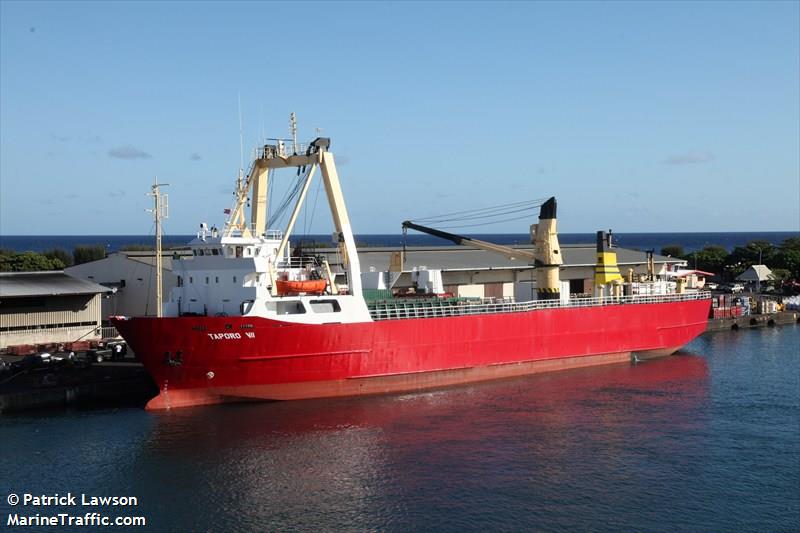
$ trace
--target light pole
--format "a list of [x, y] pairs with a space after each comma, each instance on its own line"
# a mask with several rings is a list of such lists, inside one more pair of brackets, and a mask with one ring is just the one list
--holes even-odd
[[[757, 291], [760, 295], [761, 290], [760, 289], [760, 275], [758, 271], [756, 271], [757, 283]], [[764, 248], [760, 247], [758, 249], [759, 253], [759, 257], [758, 266], [762, 265], [762, 257], [763, 249]]]

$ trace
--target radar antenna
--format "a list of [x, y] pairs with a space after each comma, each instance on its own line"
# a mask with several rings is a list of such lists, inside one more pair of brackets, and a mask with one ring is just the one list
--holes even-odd
[[297, 133], [297, 125], [296, 114], [293, 112], [291, 112], [290, 117], [290, 129], [292, 138], [293, 146], [293, 154], [296, 155], [298, 154]]

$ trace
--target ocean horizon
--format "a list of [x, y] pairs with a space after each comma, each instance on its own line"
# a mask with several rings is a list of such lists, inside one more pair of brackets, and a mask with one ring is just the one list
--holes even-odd
[[[752, 241], [760, 240], [779, 245], [786, 239], [800, 236], [800, 231], [763, 231], [761, 232], [626, 232], [614, 233], [614, 241], [618, 247], [643, 250], [653, 249], [657, 252], [667, 245], [680, 245], [688, 253], [710, 245], [719, 245], [730, 251], [737, 246], [743, 246]], [[39, 252], [59, 248], [70, 251], [77, 246], [92, 245], [103, 245], [110, 254], [128, 246], [149, 245], [154, 241], [154, 235], [0, 235], [0, 248], [20, 252], [28, 251]], [[403, 234], [355, 234], [356, 245], [363, 247], [386, 246], [403, 246]], [[522, 233], [470, 233], [464, 235], [505, 245], [524, 244], [529, 243], [529, 235]], [[406, 245], [411, 246], [455, 245], [448, 241], [424, 234], [410, 233], [406, 236]], [[560, 244], [594, 244], [596, 233], [560, 233], [559, 238]], [[164, 247], [186, 246], [195, 236], [185, 234], [163, 235], [162, 242]], [[330, 234], [315, 234], [301, 235], [297, 234], [291, 240], [294, 245], [304, 242], [331, 242]]]

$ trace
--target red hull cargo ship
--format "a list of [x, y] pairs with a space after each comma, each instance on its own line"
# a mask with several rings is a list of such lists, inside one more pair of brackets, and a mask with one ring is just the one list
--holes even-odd
[[[684, 291], [680, 284], [676, 292], [658, 294], [622, 280], [613, 249], [603, 233], [599, 233], [594, 297], [572, 298], [562, 292], [558, 275], [561, 258], [556, 229], [556, 205], [553, 197], [541, 205], [538, 223], [531, 227], [532, 251], [514, 249], [434, 231], [409, 222], [404, 225], [529, 262], [535, 266], [536, 299], [525, 302], [457, 298], [450, 295], [393, 299], [389, 290], [380, 301], [365, 300], [359, 261], [328, 138], [318, 138], [307, 146], [282, 141], [261, 148], [247, 175], [239, 174], [235, 203], [222, 231], [202, 225], [196, 239], [191, 242], [192, 256], [172, 263], [179, 282], [165, 302], [158, 301], [158, 317], [112, 317], [112, 321], [151, 374], [161, 391], [146, 407], [153, 409], [253, 400], [288, 400], [410, 391], [527, 374], [619, 362], [671, 354], [704, 331], [711, 301], [707, 293]], [[319, 257], [292, 253], [288, 240], [317, 169], [321, 171], [342, 260], [335, 268]], [[267, 190], [276, 168], [299, 169], [293, 192], [296, 201], [284, 231], [266, 230]], [[154, 186], [156, 220], [162, 214], [158, 186]], [[245, 209], [252, 196], [251, 220], [245, 218]], [[381, 273], [390, 281], [398, 271]]]

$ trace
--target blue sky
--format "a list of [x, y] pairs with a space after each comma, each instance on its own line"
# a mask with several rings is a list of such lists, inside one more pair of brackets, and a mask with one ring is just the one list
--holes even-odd
[[[314, 138], [316, 127], [331, 137], [355, 233], [399, 233], [401, 220], [556, 195], [559, 201], [559, 230], [584, 233], [607, 227], [619, 232], [800, 230], [800, 11], [798, 2], [550, 3], [451, 2], [421, 3], [8, 2], [0, 2], [0, 234], [145, 234], [153, 229], [145, 194], [155, 175], [169, 184], [171, 210], [165, 231], [175, 234], [193, 233], [201, 220], [221, 225], [239, 166], [238, 94], [242, 105], [246, 151], [257, 143], [263, 129], [268, 137], [287, 135], [289, 111], [297, 112], [302, 140]], [[326, 203], [320, 200], [310, 233], [329, 232]], [[525, 233], [526, 220], [473, 230]]]

